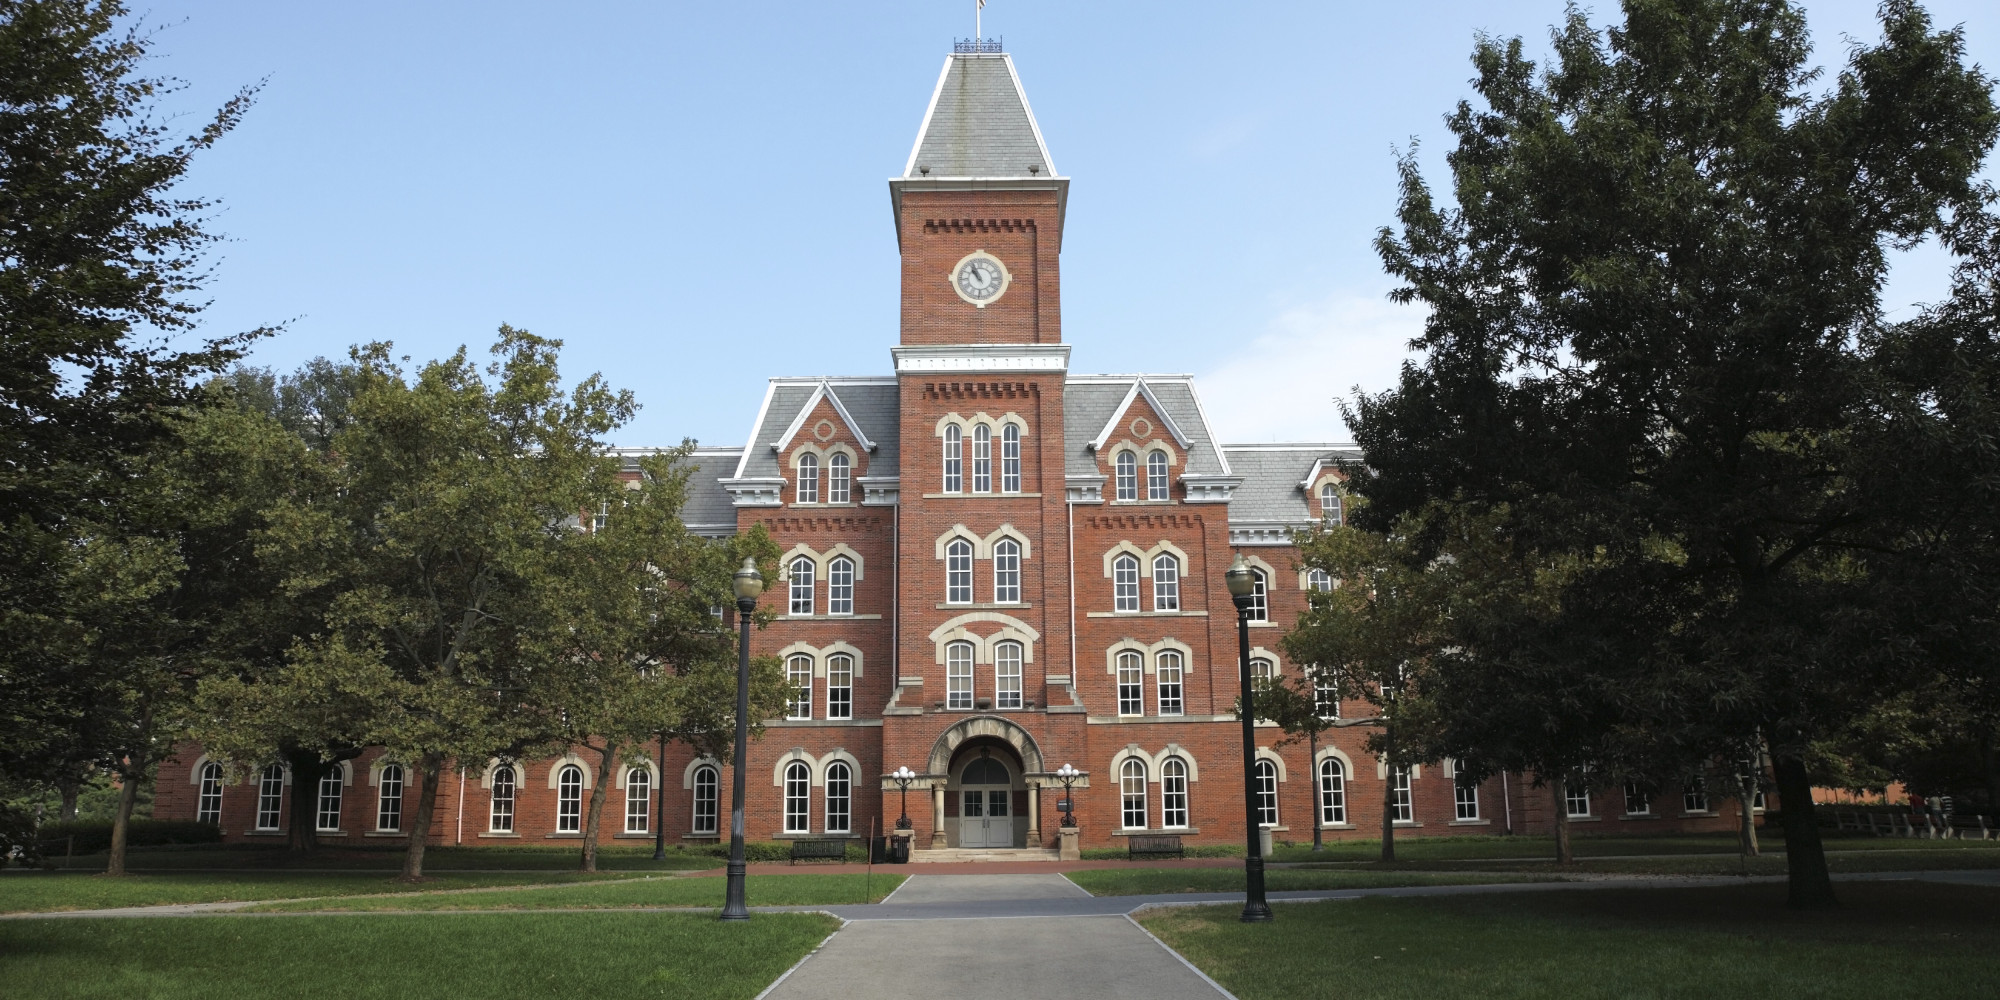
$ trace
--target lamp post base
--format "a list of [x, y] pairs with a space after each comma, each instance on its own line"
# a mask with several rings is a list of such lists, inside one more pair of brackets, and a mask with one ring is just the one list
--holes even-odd
[[1241, 923], [1271, 922], [1275, 918], [1265, 896], [1264, 861], [1263, 857], [1248, 857], [1245, 864], [1246, 884], [1246, 903], [1240, 918]]
[[745, 883], [747, 866], [744, 861], [732, 859], [727, 865], [726, 874], [727, 881], [725, 905], [718, 919], [725, 921], [746, 921], [751, 918], [745, 902]]

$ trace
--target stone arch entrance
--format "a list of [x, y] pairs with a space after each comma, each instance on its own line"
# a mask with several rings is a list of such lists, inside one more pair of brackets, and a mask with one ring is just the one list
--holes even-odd
[[1024, 729], [1003, 717], [979, 716], [959, 721], [939, 735], [926, 762], [934, 793], [933, 848], [960, 847], [975, 849], [1040, 848], [1041, 841], [1039, 800], [1042, 756], [1035, 740]]
[[1026, 772], [1036, 774], [1045, 770], [1038, 745], [1030, 734], [1009, 720], [995, 716], [976, 716], [958, 722], [941, 733], [935, 742], [929, 757], [927, 771], [932, 774], [941, 774], [947, 771], [959, 747], [969, 740], [982, 737], [998, 740], [1011, 746]]

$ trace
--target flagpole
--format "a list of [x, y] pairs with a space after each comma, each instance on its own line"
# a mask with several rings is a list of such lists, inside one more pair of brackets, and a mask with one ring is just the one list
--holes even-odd
[[975, 42], [980, 41], [983, 37], [983, 30], [981, 26], [982, 8], [983, 10], [984, 0], [974, 0], [975, 4]]

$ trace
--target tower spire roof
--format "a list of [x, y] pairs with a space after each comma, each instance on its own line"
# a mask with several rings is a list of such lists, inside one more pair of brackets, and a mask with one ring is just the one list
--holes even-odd
[[1002, 53], [955, 53], [947, 58], [902, 176], [906, 179], [980, 179], [1051, 178], [1057, 174], [1009, 55]]

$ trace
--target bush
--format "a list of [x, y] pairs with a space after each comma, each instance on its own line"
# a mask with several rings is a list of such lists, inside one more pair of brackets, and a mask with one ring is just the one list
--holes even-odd
[[[784, 862], [790, 859], [790, 844], [783, 842], [745, 842], [745, 857], [747, 862]], [[730, 845], [725, 841], [720, 843], [688, 846], [686, 850], [690, 854], [713, 857], [725, 858], [729, 856]]]
[[[222, 839], [221, 830], [217, 824], [188, 821], [174, 821], [133, 819], [128, 826], [128, 847], [219, 843]], [[66, 840], [74, 836], [74, 853], [83, 854], [107, 851], [111, 844], [112, 823], [108, 821], [78, 821], [45, 823], [37, 833], [37, 839], [42, 843], [43, 853], [49, 856], [61, 856], [69, 847]]]
[[[1246, 848], [1243, 844], [1211, 844], [1197, 845], [1189, 844], [1184, 846], [1186, 858], [1239, 858], [1245, 856]], [[1128, 850], [1122, 846], [1111, 848], [1086, 848], [1081, 850], [1081, 857], [1085, 860], [1125, 860], [1128, 856]]]

